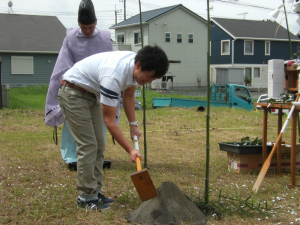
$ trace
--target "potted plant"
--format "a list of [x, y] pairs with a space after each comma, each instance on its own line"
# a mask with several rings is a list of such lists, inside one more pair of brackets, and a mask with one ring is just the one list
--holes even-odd
[[270, 98], [268, 101], [268, 103], [275, 104], [288, 104], [293, 101], [291, 96], [290, 95], [286, 93], [283, 93], [279, 95], [283, 97], [275, 99], [274, 98]]
[[[246, 137], [241, 138], [241, 141], [225, 142], [218, 142], [220, 150], [230, 152], [241, 154], [261, 154], [262, 152], [262, 139], [258, 139], [258, 137], [256, 137], [252, 142], [248, 136]], [[269, 153], [272, 149], [272, 146], [267, 146], [267, 150]]]

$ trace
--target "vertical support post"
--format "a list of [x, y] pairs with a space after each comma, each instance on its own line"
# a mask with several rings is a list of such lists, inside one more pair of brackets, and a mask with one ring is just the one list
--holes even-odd
[[[143, 87], [143, 121], [144, 139], [144, 168], [147, 168], [147, 147], [146, 130], [146, 101], [145, 90], [146, 86], [144, 84]], [[140, 0], [139, 0], [139, 4], [140, 20], [140, 27], [141, 35], [142, 49], [144, 46], [143, 37], [142, 20], [141, 4]]]
[[[278, 173], [281, 172], [281, 148], [282, 138], [280, 138], [279, 143], [279, 145], [277, 147], [277, 171]], [[280, 133], [282, 128], [282, 116], [283, 114], [282, 109], [278, 109], [278, 130], [277, 135], [279, 136]]]
[[296, 139], [297, 121], [297, 116], [298, 112], [296, 109], [293, 113], [292, 117], [292, 121], [291, 138], [291, 186], [295, 186], [296, 182], [295, 183], [296, 171]]
[[206, 169], [205, 188], [205, 203], [207, 206], [209, 199], [209, 166], [210, 152], [209, 133], [210, 123], [209, 125], [210, 115], [210, 15], [209, 4], [209, 0], [207, 0], [207, 108], [206, 127]]
[[262, 163], [264, 164], [265, 160], [266, 162], [267, 156], [267, 125], [268, 115], [268, 111], [267, 107], [261, 107], [264, 109], [263, 116], [263, 140], [262, 157]]
[[299, 112], [297, 115], [298, 131], [298, 141], [300, 144], [300, 121]]

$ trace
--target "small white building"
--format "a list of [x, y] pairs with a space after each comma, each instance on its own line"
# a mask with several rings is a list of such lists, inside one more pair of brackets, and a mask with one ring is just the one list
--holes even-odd
[[[174, 89], [197, 89], [201, 86], [206, 86], [207, 80], [207, 21], [181, 4], [145, 12], [142, 12], [143, 41], [144, 45], [158, 45], [165, 51], [169, 59], [170, 63], [169, 71], [167, 75], [169, 79], [166, 79], [170, 88], [172, 78]], [[115, 29], [116, 43], [113, 50], [128, 50], [137, 52], [141, 47], [140, 13], [109, 28]], [[157, 80], [152, 86], [161, 85], [161, 80]]]

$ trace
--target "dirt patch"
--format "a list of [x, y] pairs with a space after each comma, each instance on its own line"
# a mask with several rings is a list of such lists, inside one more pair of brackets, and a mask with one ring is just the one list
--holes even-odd
[[166, 133], [171, 136], [181, 136], [182, 135], [180, 131], [176, 130], [170, 130]]
[[128, 221], [136, 224], [155, 225], [172, 225], [185, 223], [192, 224], [206, 224], [205, 220], [206, 218], [205, 214], [176, 186], [172, 181], [162, 183], [160, 187], [157, 189], [158, 193], [158, 197], [145, 202], [136, 210], [131, 214], [127, 217]]

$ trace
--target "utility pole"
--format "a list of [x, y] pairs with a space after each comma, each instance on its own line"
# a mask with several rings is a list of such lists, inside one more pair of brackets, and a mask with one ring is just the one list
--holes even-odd
[[124, 22], [126, 19], [126, 0], [119, 0], [119, 2], [124, 2]]
[[115, 24], [117, 24], [117, 16], [116, 3], [115, 6]]
[[115, 7], [115, 24], [119, 23], [117, 22], [118, 14], [119, 16], [122, 11], [122, 9], [117, 10], [116, 8], [116, 4]]
[[124, 0], [124, 22], [126, 19], [126, 0]]

